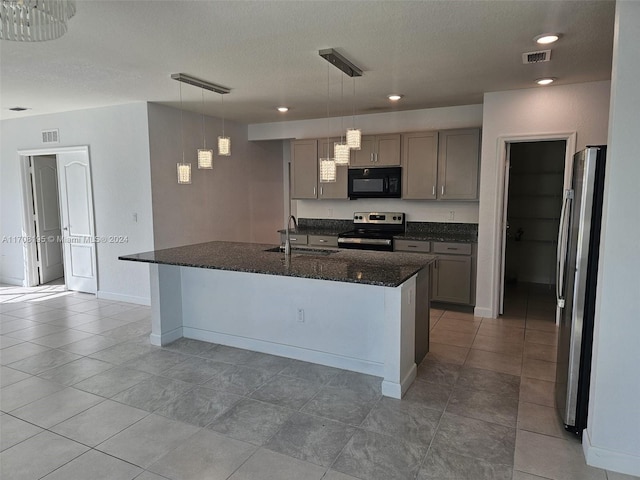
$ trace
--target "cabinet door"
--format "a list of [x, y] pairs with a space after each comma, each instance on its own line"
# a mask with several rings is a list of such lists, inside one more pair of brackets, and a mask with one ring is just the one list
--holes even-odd
[[401, 163], [401, 138], [400, 134], [391, 134], [387, 135], [380, 135], [376, 136], [375, 156], [374, 163], [375, 166], [399, 166]]
[[293, 140], [291, 143], [291, 174], [292, 178], [291, 195], [291, 199], [310, 199], [317, 198], [318, 170], [318, 154], [317, 141], [315, 140]]
[[479, 143], [480, 135], [479, 129], [467, 129], [463, 130], [457, 130], [441, 131], [439, 135], [438, 188], [438, 197], [444, 200], [476, 200], [478, 196]]
[[[348, 166], [338, 166], [336, 173], [336, 182], [326, 183], [318, 182], [318, 193], [317, 198], [322, 199], [348, 199], [348, 193], [347, 185], [348, 177]], [[319, 158], [331, 158], [334, 154], [334, 143], [339, 142], [341, 138], [330, 138], [328, 145], [326, 137], [323, 139], [318, 139], [318, 154]], [[319, 163], [318, 165], [318, 179], [319, 177]]]
[[438, 132], [416, 132], [402, 135], [403, 144], [402, 153], [403, 177], [402, 194], [404, 199], [436, 199], [437, 175]]
[[470, 256], [439, 256], [434, 265], [433, 272], [433, 300], [461, 304], [470, 304], [471, 300], [471, 262], [472, 260]]
[[361, 150], [357, 150], [353, 151], [352, 155], [352, 159], [351, 166], [360, 167], [365, 167], [374, 166], [374, 155], [376, 144], [376, 136], [368, 136], [364, 135], [361, 139]]

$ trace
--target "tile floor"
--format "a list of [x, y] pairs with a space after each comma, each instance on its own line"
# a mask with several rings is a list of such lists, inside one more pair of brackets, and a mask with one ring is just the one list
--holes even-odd
[[59, 285], [27, 290], [15, 287], [0, 287], [0, 410], [0, 477], [8, 479], [125, 479], [294, 480], [492, 479], [584, 479], [621, 480], [630, 477], [585, 466], [580, 443], [562, 430], [553, 407], [555, 340], [552, 291], [523, 285], [509, 293], [505, 317], [498, 319], [474, 318], [472, 314], [434, 308], [432, 312], [431, 351], [420, 366], [418, 378], [402, 401], [380, 396], [380, 379], [299, 361], [184, 339], [162, 348], [149, 345], [150, 308], [98, 299], [90, 295], [64, 292]]

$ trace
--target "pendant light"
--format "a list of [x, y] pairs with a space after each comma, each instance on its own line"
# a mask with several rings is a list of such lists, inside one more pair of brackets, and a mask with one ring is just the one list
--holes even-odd
[[[335, 164], [338, 166], [348, 166], [350, 158], [350, 150], [348, 145], [343, 140], [343, 136], [341, 136], [340, 142], [334, 143], [334, 152]], [[341, 104], [344, 105], [344, 78], [341, 74]], [[341, 127], [341, 131], [344, 132], [344, 118], [342, 115], [341, 120], [342, 124]]]
[[180, 97], [180, 114], [181, 112], [180, 120], [181, 136], [182, 158], [182, 162], [177, 164], [177, 174], [178, 184], [191, 184], [191, 163], [185, 163], [184, 147], [183, 116], [183, 104], [182, 99], [181, 82], [179, 87]]
[[218, 156], [231, 156], [231, 142], [230, 138], [225, 136], [225, 128], [224, 101], [224, 97], [221, 93], [222, 113], [222, 136], [218, 136]]
[[198, 150], [198, 169], [213, 169], [213, 150], [206, 148], [205, 118], [204, 107], [204, 88], [201, 88], [202, 96], [202, 126], [203, 148]]
[[336, 182], [337, 177], [336, 164], [335, 159], [330, 157], [330, 145], [329, 141], [330, 127], [329, 106], [330, 90], [330, 72], [328, 67], [327, 70], [327, 158], [319, 158], [319, 175], [321, 183], [331, 183]]
[[353, 107], [352, 118], [352, 128], [347, 129], [346, 136], [346, 142], [351, 150], [361, 150], [361, 130], [356, 128], [355, 127], [355, 77], [353, 77], [353, 99], [352, 103]]

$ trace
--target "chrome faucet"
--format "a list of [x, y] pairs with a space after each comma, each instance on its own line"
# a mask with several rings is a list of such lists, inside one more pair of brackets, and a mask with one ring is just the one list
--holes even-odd
[[290, 229], [291, 221], [293, 220], [294, 231], [295, 230], [297, 229], [297, 223], [296, 219], [294, 215], [289, 215], [289, 216], [286, 227], [285, 236], [286, 240], [285, 241], [284, 250], [285, 256], [290, 255], [291, 251], [290, 236]]

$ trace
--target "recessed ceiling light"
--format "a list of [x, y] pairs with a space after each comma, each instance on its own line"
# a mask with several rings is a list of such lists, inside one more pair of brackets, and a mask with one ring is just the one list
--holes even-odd
[[281, 107], [277, 107], [277, 110], [282, 113], [285, 113], [289, 111], [289, 108], [285, 106], [279, 106]]
[[552, 33], [547, 33], [536, 36], [534, 39], [535, 42], [539, 44], [545, 45], [550, 44], [555, 42], [560, 38], [560, 34]]
[[548, 85], [552, 83], [556, 80], [556, 78], [550, 77], [546, 78], [541, 78], [536, 80], [536, 83], [539, 85]]
[[404, 97], [402, 96], [404, 95], [396, 94], [390, 94], [392, 95], [388, 95], [388, 99], [392, 101], [397, 101]]

